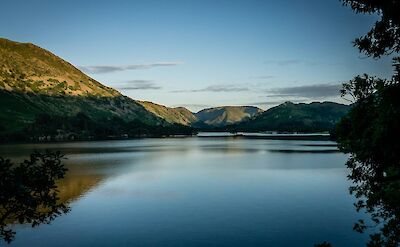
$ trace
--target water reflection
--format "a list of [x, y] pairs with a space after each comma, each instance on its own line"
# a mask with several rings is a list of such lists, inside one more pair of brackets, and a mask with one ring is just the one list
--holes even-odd
[[[337, 152], [336, 144], [330, 142], [228, 139], [190, 138], [186, 139], [151, 139], [128, 141], [61, 143], [40, 145], [12, 145], [0, 147], [0, 152], [18, 159], [32, 150], [53, 149], [67, 154], [69, 172], [65, 180], [60, 182], [60, 197], [72, 207], [68, 215], [58, 218], [49, 226], [42, 226], [32, 231], [22, 227], [18, 228], [18, 236], [11, 246], [24, 246], [28, 244], [36, 246], [100, 246], [123, 245], [148, 246], [205, 246], [209, 245], [228, 246], [236, 245], [293, 246], [311, 246], [318, 241], [329, 240], [336, 246], [360, 246], [366, 239], [355, 234], [350, 227], [357, 218], [352, 205], [353, 199], [347, 193], [346, 171], [343, 166], [347, 156]], [[289, 231], [292, 238], [286, 238]]]
[[346, 163], [350, 171], [349, 178], [353, 183], [350, 187], [350, 192], [359, 200], [354, 204], [358, 212], [366, 212], [371, 216], [369, 220], [360, 219], [354, 226], [354, 230], [361, 233], [370, 233], [370, 239], [367, 246], [374, 247], [395, 247], [400, 246], [400, 181], [399, 179], [400, 175], [397, 167], [383, 171], [382, 167], [377, 165], [372, 162], [368, 163], [361, 163], [352, 156]]
[[71, 203], [85, 195], [88, 192], [99, 185], [104, 179], [104, 175], [94, 174], [68, 174], [65, 179], [57, 181], [57, 184], [59, 192], [59, 197], [61, 202], [66, 203]]

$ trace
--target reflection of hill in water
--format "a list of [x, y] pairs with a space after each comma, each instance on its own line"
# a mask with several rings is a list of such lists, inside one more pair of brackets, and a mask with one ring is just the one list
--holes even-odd
[[45, 150], [54, 151], [60, 151], [66, 158], [63, 162], [68, 170], [65, 177], [57, 182], [59, 192], [58, 196], [61, 202], [70, 203], [77, 200], [82, 197], [87, 193], [97, 187], [108, 178], [121, 172], [121, 169], [124, 169], [126, 164], [130, 164], [134, 158], [119, 155], [128, 151], [137, 151], [134, 147], [130, 149], [122, 148], [98, 147], [99, 142], [93, 142], [88, 145], [82, 145], [82, 143], [55, 143], [33, 144], [19, 144], [7, 146], [0, 146], [0, 157], [5, 157], [16, 163], [21, 163], [30, 156], [28, 155], [35, 151], [44, 152]]
[[102, 178], [98, 175], [72, 175], [68, 176], [57, 184], [59, 191], [59, 197], [61, 202], [66, 203], [70, 203], [80, 198], [89, 191], [97, 186], [101, 182]]
[[60, 201], [66, 203], [70, 203], [82, 197], [87, 193], [95, 188], [101, 184], [101, 182], [105, 180], [107, 174], [95, 172], [93, 166], [91, 169], [88, 165], [80, 164], [78, 165], [67, 165], [68, 170], [65, 178], [57, 182], [59, 194]]

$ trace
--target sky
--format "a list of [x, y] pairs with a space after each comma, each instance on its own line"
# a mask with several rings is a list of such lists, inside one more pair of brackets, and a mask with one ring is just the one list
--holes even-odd
[[354, 39], [368, 32], [378, 16], [357, 14], [337, 0], [282, 0], [278, 1], [234, 0], [186, 0], [100, 1], [79, 1], [1, 0], [2, 12], [0, 16], [0, 37], [20, 42], [30, 42], [48, 50], [68, 61], [98, 81], [114, 88], [134, 99], [150, 101], [172, 107], [184, 106], [194, 111], [209, 107], [227, 105], [251, 105], [266, 109], [287, 101], [297, 102], [330, 101], [346, 103], [339, 95], [340, 84], [364, 73], [389, 79], [393, 71], [390, 58], [375, 60], [359, 53], [352, 43]]

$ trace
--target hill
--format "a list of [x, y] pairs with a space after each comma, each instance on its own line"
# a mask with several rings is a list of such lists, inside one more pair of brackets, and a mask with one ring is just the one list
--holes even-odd
[[1, 38], [0, 39], [0, 88], [9, 91], [39, 93], [49, 95], [93, 96], [104, 97], [110, 97], [121, 96], [121, 94], [115, 90], [100, 83], [86, 75], [69, 63], [48, 51], [30, 43], [21, 43]]
[[318, 132], [331, 130], [334, 126], [349, 110], [351, 106], [330, 102], [315, 102], [308, 104], [302, 103], [296, 104], [289, 102], [287, 102], [272, 108], [248, 120], [235, 125], [228, 126], [231, 131], [269, 131], [292, 132]]
[[218, 107], [205, 109], [200, 111], [195, 114], [198, 120], [198, 124], [203, 123], [207, 125], [215, 127], [219, 127], [228, 125], [240, 122], [250, 118], [262, 112], [262, 110], [256, 107], [250, 106], [225, 106], [221, 107]]
[[190, 111], [184, 107], [180, 107], [172, 108], [146, 101], [138, 101], [138, 103], [142, 105], [145, 109], [170, 123], [176, 123], [188, 126], [197, 121], [197, 117]]
[[[151, 133], [153, 126], [162, 126], [169, 127], [172, 132], [174, 126], [147, 110], [134, 100], [121, 94], [117, 91], [100, 83], [86, 75], [72, 65], [48, 51], [29, 43], [20, 43], [0, 38], [0, 134], [7, 134], [25, 131], [24, 135], [28, 135], [26, 129], [45, 129], [38, 125], [37, 120], [44, 115], [46, 119], [56, 119], [60, 122], [71, 121], [79, 114], [84, 115], [95, 129], [104, 122], [117, 122], [125, 126], [125, 131], [130, 129], [133, 125], [126, 126], [123, 122], [134, 122], [138, 133]], [[118, 129], [106, 130], [107, 126], [102, 126], [102, 133], [109, 135], [117, 135], [121, 134]], [[68, 125], [61, 124], [60, 129], [65, 132], [72, 131], [61, 128]], [[54, 129], [50, 133], [60, 132], [59, 129]], [[90, 135], [93, 135], [92, 129], [88, 129]]]

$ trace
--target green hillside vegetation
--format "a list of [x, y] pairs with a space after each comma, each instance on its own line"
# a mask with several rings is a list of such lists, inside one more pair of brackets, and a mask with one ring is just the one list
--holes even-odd
[[232, 125], [227, 128], [231, 131], [253, 131], [257, 132], [264, 131], [293, 132], [323, 132], [332, 130], [337, 122], [349, 111], [350, 106], [331, 102], [315, 102], [308, 104], [302, 103], [296, 104], [289, 102], [287, 102], [272, 108], [248, 120], [235, 125]]
[[119, 139], [137, 137], [155, 137], [175, 135], [192, 135], [192, 129], [186, 126], [177, 124], [155, 126], [146, 124], [137, 120], [128, 121], [124, 119], [117, 117], [99, 119], [99, 121], [95, 121], [83, 113], [79, 113], [74, 116], [62, 116], [45, 114], [41, 114], [36, 117], [35, 122], [29, 124], [22, 130], [16, 133], [1, 135], [1, 141], [11, 141], [9, 140], [20, 141], [28, 140], [35, 141], [74, 140], [91, 140], [114, 139]]
[[89, 96], [85, 97], [79, 96], [71, 96], [61, 95], [53, 96], [42, 94], [25, 93], [11, 92], [0, 90], [0, 122], [4, 130], [8, 131], [19, 130], [28, 124], [34, 122], [37, 115], [46, 113], [46, 114], [58, 116], [73, 116], [81, 112], [95, 120], [106, 118], [118, 117], [126, 119], [128, 121], [135, 120], [139, 120], [144, 123], [149, 124], [162, 125], [164, 121], [149, 113], [140, 105], [133, 100], [125, 96], [109, 97], [99, 97]]
[[[112, 121], [120, 119], [131, 125], [135, 123], [136, 128], [143, 127], [145, 133], [149, 126], [158, 127], [164, 127], [173, 133], [175, 125], [146, 110], [143, 106], [132, 99], [122, 95], [117, 91], [100, 83], [89, 77], [67, 62], [47, 51], [33, 44], [20, 43], [0, 38], [0, 135], [7, 136], [13, 136], [22, 133], [28, 135], [27, 129], [32, 129], [32, 125], [36, 124], [39, 116], [45, 114], [56, 119], [63, 118], [63, 122], [70, 120], [80, 113], [84, 114], [95, 124], [100, 125], [105, 121]], [[58, 129], [64, 129], [61, 124]]]
[[228, 125], [240, 122], [250, 118], [263, 111], [259, 108], [251, 106], [224, 106], [222, 107], [218, 107], [205, 109], [198, 112], [194, 115], [197, 117], [198, 121], [197, 125], [203, 124], [214, 127], [219, 127]]
[[33, 44], [16, 42], [0, 38], [0, 88], [9, 91], [41, 93], [48, 95], [97, 96], [103, 97], [120, 96], [121, 94], [117, 91], [100, 83], [86, 75], [69, 63], [49, 52]]
[[197, 121], [197, 117], [190, 111], [184, 107], [180, 107], [172, 108], [161, 105], [146, 101], [138, 101], [139, 105], [140, 104], [148, 111], [165, 120], [170, 123], [176, 123], [188, 126]]

